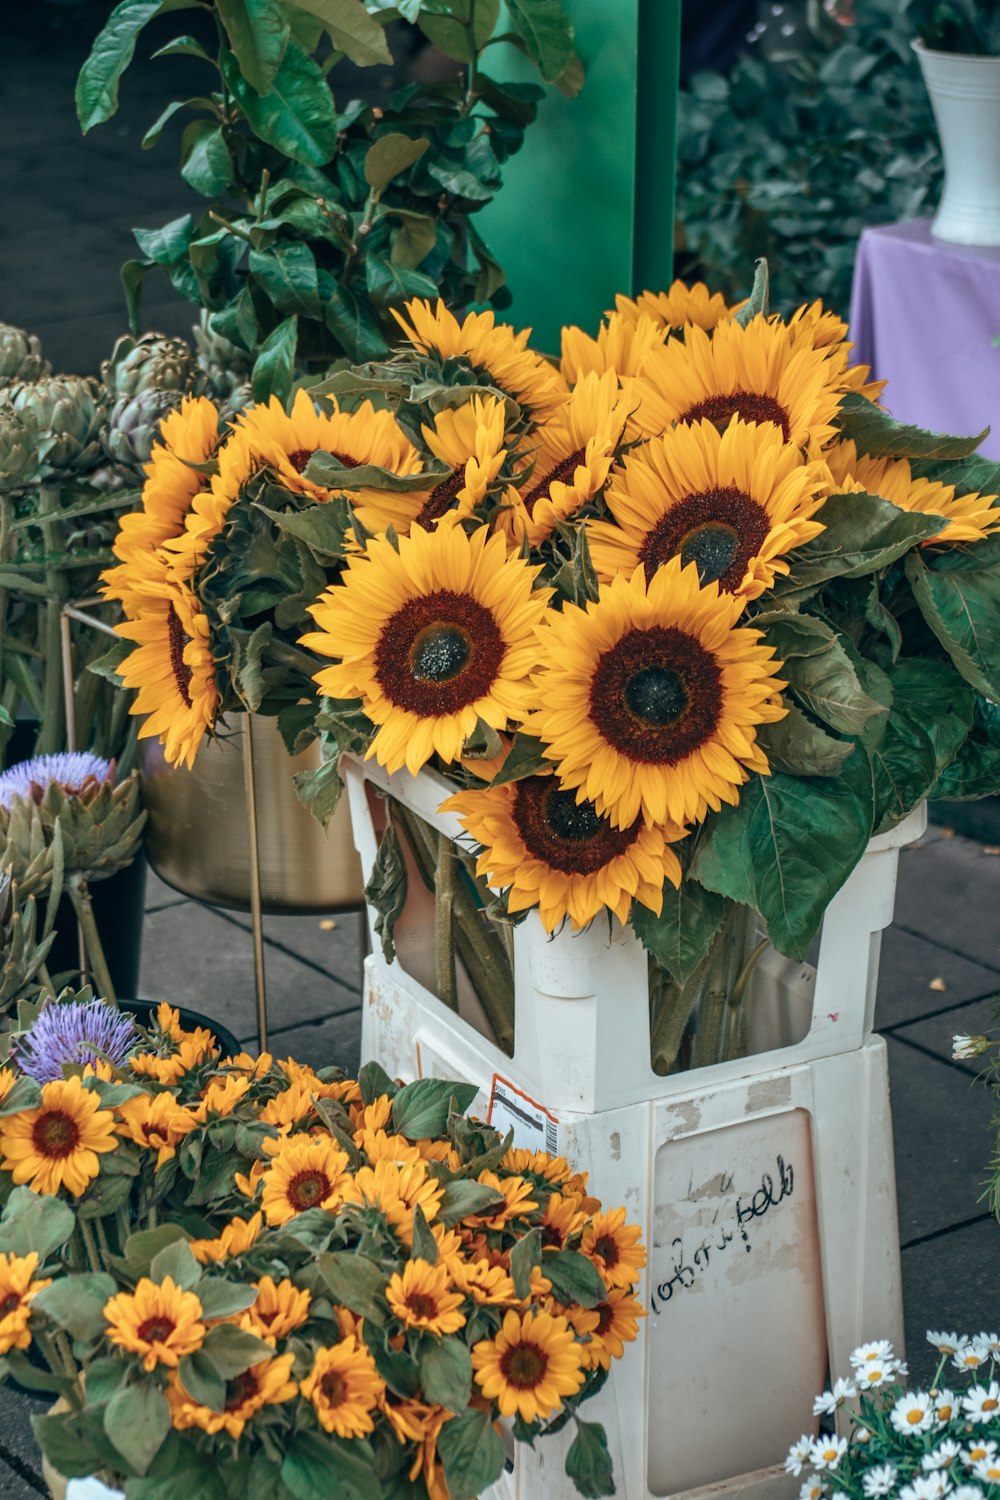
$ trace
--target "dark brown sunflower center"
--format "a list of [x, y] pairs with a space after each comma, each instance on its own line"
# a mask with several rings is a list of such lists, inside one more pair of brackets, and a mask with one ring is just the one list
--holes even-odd
[[675, 556], [680, 556], [683, 564], [696, 563], [702, 584], [718, 581], [723, 591], [732, 592], [741, 584], [750, 560], [759, 552], [769, 530], [768, 516], [763, 506], [735, 487], [721, 487], [688, 496], [668, 511], [648, 533], [639, 550], [639, 560], [644, 564], [647, 580], [651, 579], [658, 568]]
[[334, 459], [344, 468], [355, 468], [359, 466], [358, 460], [340, 452], [328, 449], [297, 449], [288, 454], [289, 461], [298, 473], [303, 473], [313, 456], [318, 452], [322, 452]]
[[556, 482], [571, 483], [577, 466], [583, 462], [585, 455], [585, 449], [577, 449], [561, 461], [534, 484], [531, 490], [523, 498], [523, 503], [529, 515], [533, 518], [534, 508], [537, 502], [549, 494], [552, 484]]
[[432, 1296], [414, 1291], [406, 1299], [406, 1305], [411, 1314], [416, 1318], [427, 1320], [433, 1319], [438, 1313], [437, 1304]]
[[258, 1387], [256, 1375], [249, 1369], [226, 1383], [225, 1407], [226, 1411], [232, 1411], [238, 1408], [257, 1394]]
[[21, 1296], [15, 1292], [10, 1292], [0, 1303], [0, 1318], [6, 1317], [21, 1306]]
[[710, 396], [690, 408], [679, 417], [680, 422], [693, 422], [706, 418], [719, 428], [725, 428], [734, 415], [740, 416], [744, 421], [758, 423], [771, 423], [780, 427], [786, 441], [790, 440], [791, 426], [789, 413], [775, 397], [765, 393], [738, 390], [730, 393]]
[[597, 1239], [593, 1247], [595, 1255], [600, 1258], [608, 1269], [612, 1269], [617, 1265], [620, 1258], [620, 1251], [616, 1241], [611, 1235], [603, 1235]]
[[169, 647], [171, 666], [177, 687], [181, 697], [188, 708], [192, 707], [192, 701], [189, 690], [193, 670], [184, 662], [184, 649], [188, 638], [172, 601], [168, 606], [167, 619]]
[[508, 1384], [520, 1390], [533, 1390], [539, 1385], [548, 1368], [548, 1360], [544, 1350], [531, 1343], [521, 1343], [507, 1350], [500, 1359], [500, 1368]]
[[60, 1111], [50, 1109], [40, 1114], [33, 1127], [32, 1136], [33, 1145], [38, 1154], [50, 1158], [58, 1159], [68, 1156], [77, 1146], [80, 1139], [80, 1130], [75, 1120], [69, 1115]]
[[599, 1304], [593, 1310], [597, 1312], [599, 1316], [599, 1323], [594, 1331], [599, 1336], [603, 1336], [611, 1326], [614, 1320], [614, 1311], [610, 1303], [604, 1302]]
[[592, 802], [576, 803], [575, 793], [561, 790], [553, 776], [529, 777], [516, 783], [513, 818], [528, 852], [551, 867], [569, 874], [587, 875], [596, 873], [631, 846], [638, 834], [638, 821], [626, 829], [616, 829], [604, 818], [598, 815]]
[[317, 1170], [305, 1170], [295, 1175], [288, 1184], [287, 1197], [290, 1204], [299, 1211], [313, 1207], [325, 1200], [331, 1193], [331, 1185], [325, 1173]]
[[176, 1324], [174, 1320], [163, 1314], [147, 1318], [137, 1329], [137, 1337], [147, 1343], [161, 1342], [167, 1339], [175, 1330]]
[[546, 1224], [542, 1226], [541, 1239], [543, 1247], [561, 1249], [564, 1243], [565, 1237], [560, 1229], [555, 1224]]
[[341, 1375], [335, 1371], [330, 1371], [323, 1376], [320, 1382], [320, 1389], [325, 1400], [332, 1408], [341, 1404], [345, 1399], [347, 1392], [345, 1383]]
[[375, 674], [384, 692], [394, 704], [423, 718], [456, 712], [491, 691], [505, 653], [504, 641], [492, 612], [468, 595], [442, 589], [426, 596], [407, 600], [384, 625], [375, 655]]
[[676, 764], [710, 739], [718, 723], [722, 707], [722, 675], [714, 658], [695, 638], [674, 626], [632, 630], [600, 657], [591, 683], [590, 718], [609, 744], [631, 760], [649, 764]]
[[463, 468], [457, 468], [455, 473], [432, 489], [416, 518], [416, 523], [425, 527], [438, 520], [451, 509], [465, 483], [465, 476]]

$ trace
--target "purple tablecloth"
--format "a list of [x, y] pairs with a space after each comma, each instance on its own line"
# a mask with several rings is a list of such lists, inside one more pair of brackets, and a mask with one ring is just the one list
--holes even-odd
[[1000, 458], [1000, 348], [992, 345], [1000, 330], [1000, 249], [951, 245], [930, 237], [930, 219], [866, 229], [860, 239], [853, 284], [850, 336], [856, 344], [853, 359], [871, 366], [875, 377], [888, 380], [884, 403], [898, 419], [936, 431], [966, 435], [993, 428], [980, 451], [992, 458]]

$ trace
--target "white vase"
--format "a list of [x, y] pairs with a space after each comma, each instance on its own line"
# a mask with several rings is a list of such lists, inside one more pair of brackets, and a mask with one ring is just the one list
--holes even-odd
[[940, 204], [931, 231], [936, 238], [954, 243], [984, 246], [1000, 245], [1000, 58], [940, 52], [928, 48], [919, 41], [913, 42], [934, 110], [944, 158], [945, 178]]
[[94, 1477], [73, 1479], [69, 1481], [66, 1491], [66, 1500], [125, 1500], [124, 1492], [118, 1489], [109, 1487], [102, 1481]]

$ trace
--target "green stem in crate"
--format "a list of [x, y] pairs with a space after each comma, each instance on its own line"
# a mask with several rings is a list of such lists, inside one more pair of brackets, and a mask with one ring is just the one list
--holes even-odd
[[676, 1064], [685, 1033], [696, 1003], [704, 970], [703, 965], [682, 984], [671, 982], [660, 985], [660, 993], [654, 1008], [651, 1032], [651, 1065], [657, 1074], [664, 1075], [670, 1072]]
[[746, 960], [730, 995], [731, 1023], [725, 1058], [745, 1056], [746, 1052], [750, 1013], [750, 1000], [747, 992], [758, 961], [769, 945], [768, 938], [763, 938], [752, 950]]
[[443, 833], [438, 835], [437, 860], [435, 878], [435, 944], [438, 997], [452, 1011], [458, 1010], [455, 959], [455, 948], [452, 928], [455, 882], [455, 859], [451, 840]]
[[716, 1062], [720, 1059], [724, 1038], [728, 990], [728, 975], [737, 907], [733, 905], [723, 920], [707, 957], [704, 973], [703, 990], [692, 1048], [691, 1067], [702, 1067]]
[[91, 1271], [100, 1272], [103, 1268], [95, 1239], [88, 1222], [78, 1215], [77, 1222], [77, 1228]]
[[[53, 567], [45, 569], [45, 586], [48, 597], [44, 608], [43, 641], [43, 706], [39, 735], [35, 750], [36, 755], [51, 754], [63, 749], [64, 723], [61, 627], [62, 606], [68, 598], [68, 584], [64, 573]], [[39, 490], [38, 514], [46, 552], [55, 556], [64, 550], [59, 525], [60, 490], [57, 486], [42, 485]]]
[[[9, 495], [0, 492], [0, 566], [8, 560], [11, 542], [12, 502]], [[5, 647], [8, 600], [6, 587], [0, 584], [0, 676], [3, 675], [3, 658]], [[0, 758], [6, 743], [10, 731], [7, 726], [0, 724]]]
[[105, 1269], [110, 1269], [112, 1253], [101, 1217], [93, 1221], [102, 1260]]
[[125, 1208], [122, 1204], [116, 1211], [115, 1216], [119, 1246], [119, 1254], [124, 1255], [127, 1241], [133, 1231]]
[[66, 887], [78, 919], [83, 936], [88, 961], [98, 995], [112, 1004], [118, 1003], [93, 911], [93, 907], [86, 880], [81, 874], [73, 874], [67, 882]]

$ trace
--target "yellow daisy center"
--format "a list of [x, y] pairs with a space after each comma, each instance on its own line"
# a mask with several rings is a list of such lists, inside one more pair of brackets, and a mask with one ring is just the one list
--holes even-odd
[[173, 603], [168, 603], [167, 619], [170, 659], [172, 671], [181, 697], [188, 708], [193, 707], [189, 689], [192, 677], [192, 669], [184, 662], [184, 651], [187, 639], [182, 623]]
[[639, 826], [638, 821], [626, 829], [615, 829], [608, 820], [599, 816], [592, 802], [577, 803], [574, 792], [560, 790], [554, 777], [526, 778], [517, 783], [513, 818], [527, 850], [553, 868], [572, 874], [593, 874], [629, 848], [635, 840]]
[[770, 522], [765, 508], [738, 488], [725, 486], [688, 496], [672, 507], [650, 530], [641, 544], [638, 555], [645, 568], [647, 580], [673, 556], [680, 556], [683, 565], [696, 562], [702, 585], [718, 580], [721, 590], [732, 592], [741, 584], [750, 560], [759, 552], [769, 532]]
[[509, 1385], [519, 1390], [535, 1390], [544, 1378], [548, 1367], [548, 1359], [544, 1351], [532, 1342], [521, 1342], [506, 1350], [499, 1361], [502, 1374]]
[[789, 413], [775, 397], [765, 393], [738, 390], [733, 392], [708, 396], [691, 407], [680, 416], [680, 422], [694, 422], [705, 418], [721, 429], [726, 427], [733, 416], [737, 415], [747, 422], [760, 423], [773, 423], [781, 428], [785, 441], [790, 440], [791, 424]]
[[286, 1191], [287, 1200], [298, 1212], [314, 1207], [323, 1202], [331, 1194], [332, 1186], [326, 1174], [320, 1170], [308, 1169], [299, 1172], [289, 1181]]
[[32, 1131], [32, 1142], [37, 1154], [52, 1159], [59, 1159], [70, 1155], [76, 1148], [80, 1140], [80, 1130], [78, 1124], [70, 1115], [58, 1110], [48, 1110], [40, 1112]]
[[722, 706], [721, 673], [714, 658], [696, 639], [674, 626], [632, 630], [601, 656], [592, 680], [590, 696], [591, 717], [608, 742], [632, 760], [652, 764], [673, 764], [690, 754], [711, 737], [719, 721]]
[[996, 1398], [985, 1398], [982, 1403], [982, 1411], [993, 1411], [997, 1409], [1000, 1404]]
[[397, 706], [425, 717], [455, 712], [489, 692], [503, 661], [505, 644], [492, 612], [468, 595], [449, 590], [441, 590], [406, 601], [384, 625], [375, 655], [375, 673], [386, 696]]
[[923, 1410], [919, 1408], [909, 1410], [906, 1415], [906, 1419], [911, 1425], [915, 1425], [922, 1421], [924, 1416]]
[[560, 482], [568, 484], [572, 482], [577, 467], [585, 460], [585, 450], [581, 448], [568, 455], [533, 485], [532, 489], [523, 497], [523, 504], [529, 515], [533, 518], [534, 508], [538, 501], [547, 496], [553, 483]]

